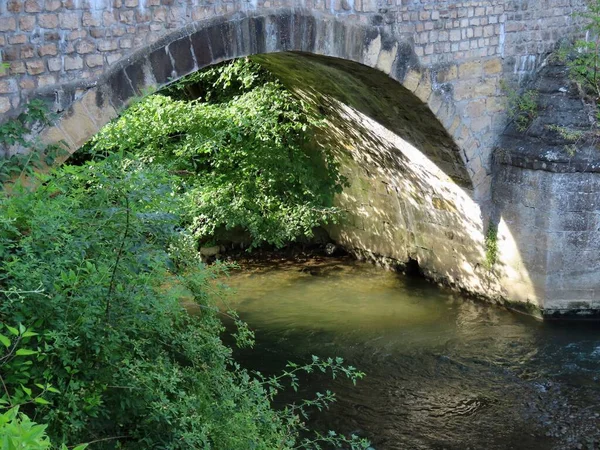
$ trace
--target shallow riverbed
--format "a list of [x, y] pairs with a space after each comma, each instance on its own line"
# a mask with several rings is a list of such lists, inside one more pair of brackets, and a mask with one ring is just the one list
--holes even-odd
[[[368, 437], [376, 449], [545, 449], [600, 448], [600, 325], [591, 323], [560, 324], [545, 323], [495, 307], [479, 303], [439, 289], [423, 280], [407, 277], [348, 259], [322, 259], [299, 263], [285, 261], [247, 265], [226, 281], [236, 291], [229, 300], [256, 333], [257, 345], [253, 351], [239, 351], [236, 357], [247, 367], [267, 373], [276, 373], [289, 361], [307, 361], [311, 355], [339, 356], [368, 374], [355, 388], [349, 382], [318, 377], [305, 380], [299, 395], [303, 397], [328, 388], [337, 393], [338, 401], [329, 411], [314, 414], [311, 426], [322, 430], [333, 429], [345, 433], [353, 432]], [[285, 394], [281, 401], [293, 399], [293, 395]]]

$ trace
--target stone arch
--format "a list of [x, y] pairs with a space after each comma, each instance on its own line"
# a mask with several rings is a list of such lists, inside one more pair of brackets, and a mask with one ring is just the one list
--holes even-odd
[[[327, 138], [343, 152], [349, 149], [348, 167], [356, 182], [337, 199], [348, 214], [350, 220], [329, 230], [332, 237], [356, 254], [395, 266], [414, 260], [418, 262], [425, 275], [441, 283], [492, 298], [505, 298], [508, 275], [493, 276], [483, 267], [486, 252], [484, 238], [489, 211], [490, 176], [484, 167], [481, 146], [462, 116], [463, 108], [453, 98], [453, 83], [457, 72], [422, 68], [410, 42], [398, 38], [386, 27], [365, 25], [350, 15], [334, 16], [307, 9], [276, 8], [236, 13], [189, 24], [120, 60], [93, 82], [83, 81], [36, 93], [55, 103], [60, 116], [53, 125], [41, 131], [41, 139], [47, 143], [65, 142], [73, 153], [135, 99], [205, 67], [236, 58], [255, 55], [286, 82], [303, 91], [303, 83], [311, 84], [327, 101], [320, 103], [335, 120], [330, 125], [339, 132]], [[335, 77], [346, 77], [350, 88], [347, 92], [335, 84]], [[352, 94], [354, 87], [364, 87], [362, 96]], [[357, 124], [362, 132], [355, 133]]]
[[192, 72], [223, 61], [246, 56], [290, 53], [330, 58], [355, 65], [347, 69], [370, 68], [386, 76], [388, 82], [396, 86], [396, 92], [411, 100], [411, 108], [419, 108], [424, 135], [432, 134], [443, 137], [424, 152], [453, 179], [477, 198], [485, 199], [488, 191], [489, 177], [479, 160], [467, 158], [479, 144], [462, 121], [453, 103], [451, 85], [437, 83], [434, 70], [421, 68], [409, 42], [398, 39], [383, 27], [362, 25], [350, 16], [333, 16], [307, 9], [272, 8], [249, 12], [239, 12], [189, 24], [120, 60], [93, 82], [84, 81], [38, 92], [38, 96], [47, 97], [61, 114], [54, 125], [42, 131], [42, 140], [47, 143], [66, 142], [71, 152], [76, 150], [134, 99], [164, 86]]

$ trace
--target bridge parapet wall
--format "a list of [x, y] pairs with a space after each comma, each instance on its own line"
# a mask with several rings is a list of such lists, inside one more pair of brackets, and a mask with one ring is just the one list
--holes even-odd
[[486, 75], [477, 64], [481, 59], [498, 59], [488, 64], [487, 68], [521, 76], [535, 70], [544, 55], [562, 38], [578, 31], [571, 14], [584, 8], [584, 0], [532, 0], [428, 1], [404, 0], [387, 1], [365, 0], [124, 0], [1, 0], [0, 5], [0, 58], [9, 66], [0, 77], [0, 114], [7, 114], [19, 108], [36, 90], [72, 81], [95, 79], [109, 67], [139, 48], [149, 45], [168, 33], [191, 23], [240, 11], [247, 12], [276, 7], [301, 7], [338, 17], [343, 16], [364, 25], [383, 27], [412, 45], [422, 67], [446, 67], [444, 79], [470, 72], [481, 77]]

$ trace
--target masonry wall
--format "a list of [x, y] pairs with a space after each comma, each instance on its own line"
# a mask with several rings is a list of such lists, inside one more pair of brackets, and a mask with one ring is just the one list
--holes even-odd
[[[282, 6], [301, 7], [370, 25], [385, 27], [400, 39], [412, 43], [420, 67], [445, 68], [440, 74], [439, 82], [460, 78], [485, 79], [483, 64], [500, 64], [505, 75], [519, 78], [535, 69], [560, 38], [577, 31], [571, 13], [583, 8], [585, 0], [417, 1], [413, 0], [107, 0], [1, 0], [0, 5], [0, 60], [10, 66], [0, 78], [0, 114], [6, 114], [19, 108], [34, 91], [70, 81], [92, 80], [134, 50], [148, 45], [168, 33], [190, 23], [238, 11], [258, 10]], [[454, 94], [460, 110], [468, 117], [482, 116], [475, 128], [481, 135], [480, 140], [486, 143], [503, 124], [503, 115], [498, 114], [497, 89], [493, 83], [475, 83], [471, 82], [456, 86]], [[474, 63], [464, 66], [460, 64], [470, 61]]]
[[499, 240], [516, 239], [519, 254], [506, 255], [503, 263], [528, 276], [521, 283], [534, 286], [533, 298], [539, 298], [546, 315], [579, 314], [587, 315], [600, 312], [600, 280], [598, 276], [600, 261], [600, 174], [590, 170], [579, 172], [573, 166], [566, 172], [562, 167], [542, 169], [503, 160], [497, 167], [494, 192], [495, 201], [501, 209], [502, 219], [499, 229]]

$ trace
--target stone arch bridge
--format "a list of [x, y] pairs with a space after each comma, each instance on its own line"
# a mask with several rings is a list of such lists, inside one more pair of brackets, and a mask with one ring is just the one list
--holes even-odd
[[[564, 252], [566, 235], [551, 240], [552, 227], [528, 227], [522, 219], [524, 205], [520, 196], [537, 187], [521, 183], [530, 167], [516, 167], [495, 184], [491, 154], [507, 123], [501, 80], [516, 86], [533, 76], [560, 40], [577, 35], [582, 29], [571, 15], [586, 8], [584, 0], [476, 0], [470, 1], [390, 0], [0, 0], [0, 55], [6, 68], [0, 77], [0, 113], [4, 120], [19, 112], [31, 98], [44, 98], [59, 115], [55, 123], [39, 132], [41, 140], [48, 143], [65, 142], [72, 153], [136, 98], [200, 69], [230, 59], [253, 55], [300, 96], [327, 113], [328, 128], [318, 133], [317, 144], [334, 148], [352, 185], [336, 201], [348, 212], [343, 223], [330, 229], [331, 235], [358, 254], [397, 265], [415, 259], [426, 274], [436, 280], [487, 298], [530, 305], [548, 314], [600, 310], [600, 285], [586, 272], [584, 287], [579, 279], [568, 281], [564, 272], [556, 286], [548, 264], [558, 245]], [[490, 249], [484, 238], [491, 224], [500, 254], [492, 270], [484, 264]], [[494, 201], [496, 185], [504, 191], [500, 201]], [[544, 247], [535, 239], [544, 234]], [[544, 197], [536, 197], [543, 207]]]

